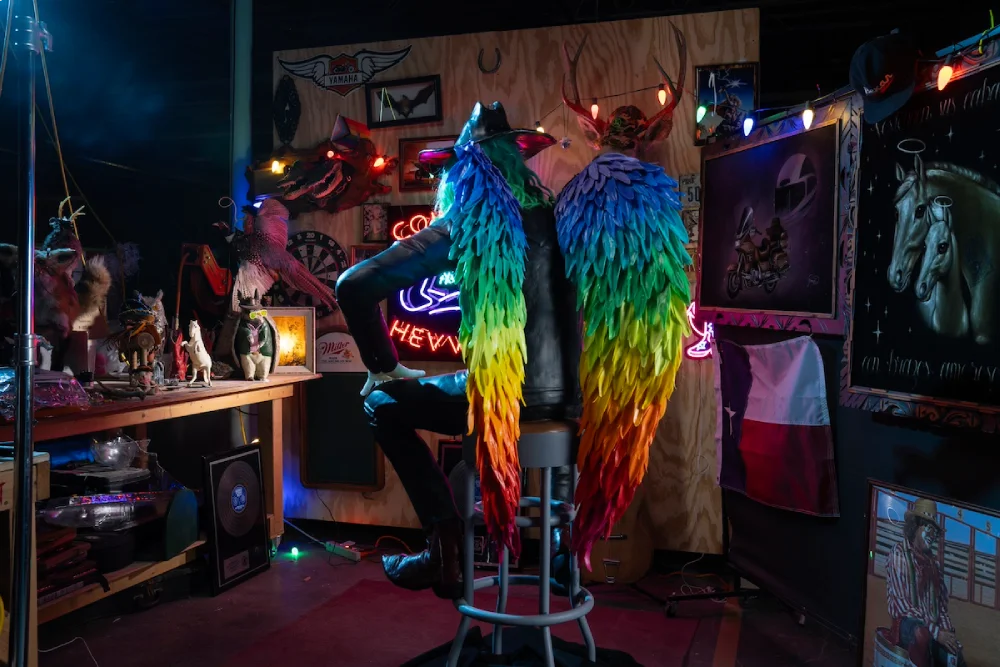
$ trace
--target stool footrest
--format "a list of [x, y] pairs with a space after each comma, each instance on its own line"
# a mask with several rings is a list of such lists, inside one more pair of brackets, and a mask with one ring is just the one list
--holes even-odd
[[[550, 503], [550, 527], [566, 526], [572, 524], [575, 517], [575, 507], [569, 503], [552, 499]], [[515, 516], [516, 525], [520, 528], [541, 527], [541, 517]], [[540, 508], [542, 504], [539, 497], [521, 497], [519, 506], [523, 509]], [[474, 505], [475, 521], [480, 524], [484, 523], [482, 518], [483, 514], [482, 500]]]
[[[454, 605], [460, 614], [474, 620], [494, 625], [525, 627], [549, 627], [577, 620], [587, 615], [594, 608], [594, 598], [588, 590], [581, 587], [579, 599], [583, 600], [571, 609], [562, 611], [536, 615], [521, 615], [501, 613], [482, 609], [472, 606], [463, 598], [454, 601]], [[530, 575], [509, 576], [509, 584], [524, 585], [538, 584], [539, 577]], [[493, 577], [476, 579], [476, 590], [496, 585]], [[485, 585], [480, 584], [485, 581]]]

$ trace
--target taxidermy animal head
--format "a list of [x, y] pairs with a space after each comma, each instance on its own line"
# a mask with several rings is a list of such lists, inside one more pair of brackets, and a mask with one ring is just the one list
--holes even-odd
[[[586, 42], [585, 36], [573, 56], [567, 44], [563, 44], [565, 75], [563, 85], [563, 101], [577, 116], [578, 123], [589, 145], [596, 150], [608, 149], [625, 154], [640, 157], [652, 143], [667, 139], [673, 127], [673, 113], [684, 91], [687, 68], [686, 42], [683, 33], [671, 23], [672, 28], [678, 47], [680, 62], [678, 82], [676, 86], [657, 60], [653, 59], [660, 74], [669, 99], [661, 110], [648, 119], [640, 109], [631, 105], [620, 107], [613, 111], [606, 121], [599, 116], [595, 118], [590, 109], [585, 109], [581, 102], [576, 73], [576, 68]], [[572, 96], [566, 95], [566, 82], [570, 85]]]
[[365, 135], [368, 128], [338, 116], [330, 141], [325, 142], [316, 147], [314, 157], [299, 159], [288, 169], [285, 176], [278, 184], [283, 192], [282, 198], [289, 201], [305, 198], [315, 207], [330, 212], [336, 212], [349, 209], [362, 203], [374, 196], [387, 194], [392, 187], [379, 182], [380, 178], [392, 174], [398, 164], [398, 158], [381, 156], [375, 146]]
[[82, 254], [82, 246], [77, 234], [75, 226], [77, 218], [84, 215], [82, 207], [70, 213], [68, 217], [64, 215], [69, 201], [69, 197], [60, 203], [59, 209], [56, 217], [50, 218], [49, 224], [52, 229], [43, 242], [43, 249], [71, 248]]
[[141, 296], [142, 300], [147, 307], [152, 311], [154, 318], [154, 323], [158, 330], [162, 332], [166, 330], [167, 320], [164, 307], [162, 303], [162, 299], [164, 294], [162, 290], [159, 290], [154, 297]]
[[[72, 329], [72, 325], [80, 311], [80, 301], [71, 272], [78, 258], [77, 250], [64, 248], [49, 250], [36, 250], [34, 271], [35, 289], [35, 329], [55, 345], [66, 338]], [[16, 246], [0, 243], [0, 273], [4, 276], [0, 281], [9, 292], [6, 298], [13, 299], [16, 287], [16, 279], [18, 264], [18, 251]]]

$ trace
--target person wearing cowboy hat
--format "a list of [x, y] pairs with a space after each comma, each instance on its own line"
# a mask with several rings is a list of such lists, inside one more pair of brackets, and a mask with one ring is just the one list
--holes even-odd
[[888, 609], [892, 622], [889, 639], [897, 646], [906, 651], [911, 662], [917, 667], [964, 667], [965, 663], [961, 644], [957, 640], [954, 626], [948, 612], [949, 594], [939, 556], [940, 540], [944, 532], [937, 518], [937, 507], [935, 501], [920, 498], [904, 514], [904, 540], [896, 544], [889, 554], [886, 572]]
[[[338, 303], [370, 374], [362, 392], [377, 442], [397, 472], [428, 538], [428, 549], [413, 555], [383, 556], [383, 567], [392, 584], [411, 590], [431, 589], [440, 597], [454, 599], [462, 595], [461, 550], [463, 523], [459, 518], [449, 481], [417, 431], [424, 430], [459, 437], [468, 431], [470, 406], [466, 395], [467, 371], [432, 377], [400, 364], [379, 304], [421, 281], [456, 269], [451, 233], [453, 224], [449, 216], [439, 217], [424, 229], [340, 274], [336, 288]], [[527, 247], [522, 291], [527, 314], [524, 335], [526, 350], [521, 421], [574, 418], [581, 412], [578, 372], [581, 344], [575, 291], [565, 276], [564, 260], [558, 246], [553, 208], [554, 196], [524, 162], [556, 142], [552, 136], [532, 130], [511, 128], [502, 104], [495, 102], [488, 106], [477, 103], [454, 147], [422, 151], [417, 159], [428, 172], [446, 172], [466, 152], [477, 146], [506, 181], [519, 209]], [[553, 498], [568, 500], [572, 475], [568, 467], [554, 474]], [[439, 209], [445, 196], [443, 186], [438, 193]]]

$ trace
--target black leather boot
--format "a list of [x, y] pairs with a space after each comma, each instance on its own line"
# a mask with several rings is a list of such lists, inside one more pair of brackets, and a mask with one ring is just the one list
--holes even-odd
[[427, 549], [415, 554], [399, 554], [382, 556], [383, 568], [388, 579], [395, 585], [408, 590], [418, 591], [433, 588], [436, 595], [450, 599], [461, 597], [462, 591], [462, 572], [460, 556], [460, 549], [462, 534], [461, 520], [453, 519], [433, 525], [430, 532]]

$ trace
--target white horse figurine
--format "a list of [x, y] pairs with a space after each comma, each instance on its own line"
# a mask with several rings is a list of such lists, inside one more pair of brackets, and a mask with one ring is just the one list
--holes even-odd
[[212, 387], [211, 374], [212, 360], [202, 340], [200, 325], [198, 324], [197, 320], [191, 320], [189, 326], [189, 340], [183, 343], [182, 345], [190, 358], [193, 370], [192, 380], [187, 384], [190, 388], [197, 380], [199, 372], [201, 372], [208, 387]]
[[971, 321], [962, 289], [962, 274], [959, 249], [956, 244], [951, 215], [951, 199], [945, 196], [937, 196], [928, 208], [929, 224], [925, 239], [925, 249], [914, 288], [918, 301], [918, 306], [928, 326], [937, 333], [953, 337], [967, 336]]

